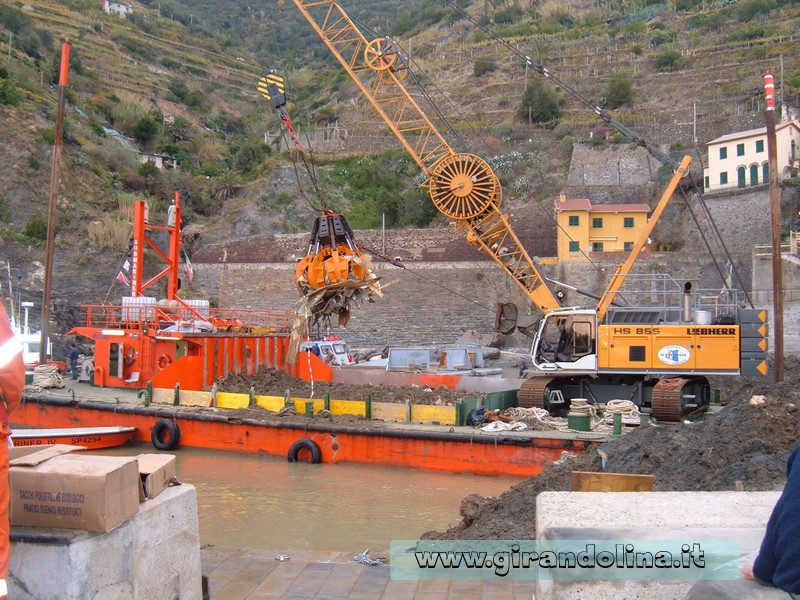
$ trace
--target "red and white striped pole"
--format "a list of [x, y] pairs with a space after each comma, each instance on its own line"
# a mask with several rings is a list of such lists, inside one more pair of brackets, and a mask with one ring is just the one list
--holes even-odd
[[763, 75], [764, 81], [765, 92], [766, 108], [767, 111], [775, 111], [774, 84], [774, 77], [772, 73], [768, 71]]
[[773, 341], [775, 382], [783, 382], [783, 363], [784, 349], [783, 328], [784, 324], [783, 309], [781, 226], [780, 191], [778, 185], [778, 169], [775, 115], [774, 78], [772, 72], [767, 72], [763, 75], [765, 93], [766, 109], [765, 114], [767, 146], [769, 173], [769, 190], [771, 213], [772, 237], [772, 269], [773, 291]]

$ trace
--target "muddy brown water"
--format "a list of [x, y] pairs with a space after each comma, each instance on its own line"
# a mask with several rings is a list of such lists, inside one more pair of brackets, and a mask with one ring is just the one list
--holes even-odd
[[[342, 464], [288, 463], [284, 457], [242, 454], [180, 447], [175, 452], [179, 479], [195, 486], [197, 491], [201, 544], [267, 549], [288, 555], [294, 550], [362, 551], [366, 549], [387, 550], [392, 540], [417, 539], [423, 533], [432, 529], [444, 530], [460, 521], [459, 508], [462, 499], [471, 493], [496, 497], [521, 479], [448, 474], [408, 469]], [[136, 444], [117, 449], [93, 451], [98, 454], [115, 455], [133, 455], [155, 451], [150, 444]]]

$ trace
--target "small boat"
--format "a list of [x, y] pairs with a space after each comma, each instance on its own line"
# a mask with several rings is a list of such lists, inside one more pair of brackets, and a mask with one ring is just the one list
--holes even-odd
[[133, 438], [136, 432], [136, 427], [109, 426], [102, 427], [55, 428], [51, 429], [12, 429], [11, 439], [15, 447], [60, 444], [64, 444], [82, 446], [88, 449], [96, 449], [109, 448], [121, 446]]

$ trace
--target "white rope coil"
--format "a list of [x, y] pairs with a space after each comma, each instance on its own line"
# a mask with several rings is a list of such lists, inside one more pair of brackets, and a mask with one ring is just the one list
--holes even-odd
[[[568, 416], [590, 416], [590, 431], [597, 433], [606, 433], [609, 429], [603, 422], [603, 418], [599, 416], [596, 406], [588, 403], [588, 400], [583, 398], [574, 398], [570, 400], [570, 411]], [[561, 431], [579, 432], [581, 431], [572, 429], [567, 425], [557, 428]]]
[[34, 369], [32, 384], [26, 385], [24, 389], [27, 392], [37, 392], [47, 388], [61, 388], [65, 387], [62, 376], [58, 373], [58, 369], [55, 365], [38, 365]]
[[553, 430], [561, 426], [565, 421], [559, 418], [550, 416], [546, 409], [535, 407], [513, 407], [505, 410], [503, 414], [508, 417], [512, 418], [516, 421], [524, 423], [531, 429], [539, 431], [546, 431]]
[[606, 405], [604, 411], [604, 420], [606, 424], [613, 425], [614, 414], [622, 414], [622, 425], [639, 425], [641, 420], [639, 408], [630, 400], [616, 399], [609, 401]]

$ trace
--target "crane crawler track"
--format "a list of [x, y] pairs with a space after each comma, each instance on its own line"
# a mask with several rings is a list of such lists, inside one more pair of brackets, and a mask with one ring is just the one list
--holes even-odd
[[540, 408], [545, 408], [549, 411], [549, 406], [546, 406], [545, 395], [548, 385], [556, 378], [540, 377], [534, 377], [526, 380], [518, 390], [518, 401], [520, 407], [529, 408], [533, 407]]
[[651, 415], [659, 421], [678, 422], [708, 403], [710, 388], [708, 381], [704, 378], [671, 378], [658, 381], [653, 389], [651, 399]]

